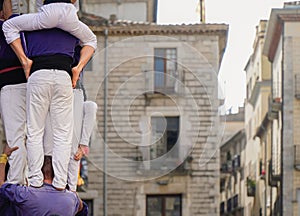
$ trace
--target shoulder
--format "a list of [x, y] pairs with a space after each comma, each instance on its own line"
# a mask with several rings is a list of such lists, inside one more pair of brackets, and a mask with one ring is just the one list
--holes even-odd
[[28, 188], [27, 186], [23, 186], [18, 184], [12, 184], [6, 183], [2, 185], [0, 189], [0, 193], [1, 197], [2, 197], [11, 201], [12, 202], [18, 202], [16, 203], [22, 202], [27, 199], [29, 193]]

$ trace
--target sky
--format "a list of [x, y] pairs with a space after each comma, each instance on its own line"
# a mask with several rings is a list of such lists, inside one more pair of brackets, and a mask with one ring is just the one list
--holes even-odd
[[[229, 24], [229, 31], [227, 45], [220, 69], [219, 74], [219, 83], [225, 96], [225, 106], [228, 111], [231, 107], [233, 112], [237, 112], [239, 106], [243, 106], [246, 93], [246, 78], [244, 69], [249, 58], [254, 48], [252, 48], [255, 36], [255, 28], [259, 23], [260, 20], [265, 20], [269, 19], [272, 8], [282, 8], [284, 3], [289, 1], [287, 0], [205, 0], [205, 11], [206, 23]], [[158, 24], [186, 24], [199, 23], [200, 21], [199, 15], [196, 10], [199, 0], [158, 0]]]

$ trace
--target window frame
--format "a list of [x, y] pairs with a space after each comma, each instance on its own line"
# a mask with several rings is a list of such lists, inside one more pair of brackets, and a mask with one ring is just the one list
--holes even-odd
[[[175, 47], [160, 47], [158, 48], [154, 48], [154, 57], [153, 61], [154, 75], [154, 90], [160, 91], [160, 90], [164, 92], [167, 91], [167, 93], [172, 92], [174, 92], [176, 83], [171, 77], [173, 77], [173, 76], [178, 79], [178, 67], [177, 63], [178, 55], [178, 49]], [[173, 67], [175, 68], [168, 68], [168, 64], [174, 64]], [[162, 80], [163, 84], [158, 84], [162, 81], [160, 77], [162, 72], [163, 73]], [[159, 63], [162, 63], [162, 67], [161, 69]], [[170, 56], [168, 56], [168, 52], [170, 52]], [[171, 84], [168, 82], [172, 82]], [[169, 74], [172, 73], [174, 74]]]
[[[161, 138], [151, 145], [150, 150], [150, 159], [152, 160], [160, 157], [166, 154], [171, 151], [177, 151], [173, 153], [177, 155], [175, 155], [170, 158], [174, 159], [178, 159], [180, 157], [179, 153], [180, 154], [179, 150], [181, 129], [181, 119], [179, 115], [175, 115], [173, 116], [151, 116], [150, 120], [151, 128], [152, 128], [151, 133], [151, 143], [155, 141], [153, 140], [155, 135], [153, 130], [154, 126], [152, 122], [153, 119], [158, 118], [156, 119], [160, 118], [171, 119], [171, 118], [176, 119], [174, 118], [178, 119], [177, 122], [177, 138], [175, 143], [171, 145], [173, 146], [171, 147], [169, 147], [168, 138], [168, 134], [164, 134], [167, 133], [168, 133], [168, 121], [166, 126], [167, 130], [166, 130]], [[163, 146], [164, 150], [164, 151], [161, 155], [159, 154], [155, 156], [157, 157], [152, 157], [152, 147], [158, 147], [158, 144], [157, 144], [164, 136], [166, 141]], [[178, 149], [173, 149], [174, 147]]]
[[179, 215], [177, 216], [182, 216], [183, 214], [182, 215], [183, 205], [182, 207], [183, 202], [182, 198], [182, 194], [147, 194], [146, 197], [146, 216], [149, 216], [148, 207], [149, 207], [148, 198], [155, 197], [160, 198], [162, 199], [161, 204], [161, 216], [166, 216], [166, 198], [179, 198], [180, 206], [179, 204], [180, 209], [179, 210]]

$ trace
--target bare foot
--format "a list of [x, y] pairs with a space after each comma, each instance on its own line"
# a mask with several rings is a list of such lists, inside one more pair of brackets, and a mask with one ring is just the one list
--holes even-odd
[[22, 66], [25, 73], [26, 78], [27, 80], [30, 74], [30, 71], [33, 63], [34, 62], [30, 59], [28, 57], [26, 62], [22, 62]]
[[75, 88], [76, 86], [77, 81], [79, 78], [79, 74], [80, 76], [81, 69], [80, 69], [76, 66], [72, 68], [72, 87]]

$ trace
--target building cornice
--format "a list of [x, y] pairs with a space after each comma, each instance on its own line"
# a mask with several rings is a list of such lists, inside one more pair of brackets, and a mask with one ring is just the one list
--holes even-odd
[[269, 22], [268, 23], [267, 33], [265, 38], [265, 42], [263, 52], [263, 54], [267, 56], [270, 62], [273, 62], [279, 42], [282, 34], [284, 21], [285, 22], [299, 22], [300, 20], [300, 11], [296, 9], [287, 8], [289, 9], [282, 8], [284, 9], [273, 9], [271, 13]]
[[106, 19], [92, 14], [80, 13], [80, 20], [89, 26], [92, 31], [96, 33], [104, 34], [104, 31], [107, 31], [108, 36], [131, 36], [154, 35], [170, 36], [181, 35], [195, 35], [216, 36], [218, 37], [219, 51], [219, 58], [221, 63], [226, 46], [228, 37], [229, 24], [192, 24], [170, 25], [162, 25], [154, 23], [144, 22], [137, 22], [120, 20], [112, 21]]
[[81, 13], [80, 20], [86, 24], [90, 27], [92, 31], [97, 32], [104, 32], [104, 30], [109, 30], [108, 34], [111, 35], [155, 35], [178, 34], [221, 34], [227, 36], [228, 32], [228, 24], [201, 24], [203, 23], [195, 24], [182, 24], [170, 25], [172, 24], [164, 25], [147, 22], [139, 22], [123, 20], [119, 20], [111, 21], [99, 16], [94, 15], [85, 13]]
[[257, 81], [256, 80], [255, 85], [251, 93], [251, 96], [248, 101], [253, 107], [255, 106], [257, 101], [258, 97], [262, 90], [260, 90], [264, 87], [271, 87], [271, 81], [269, 80], [264, 80], [262, 81]]

